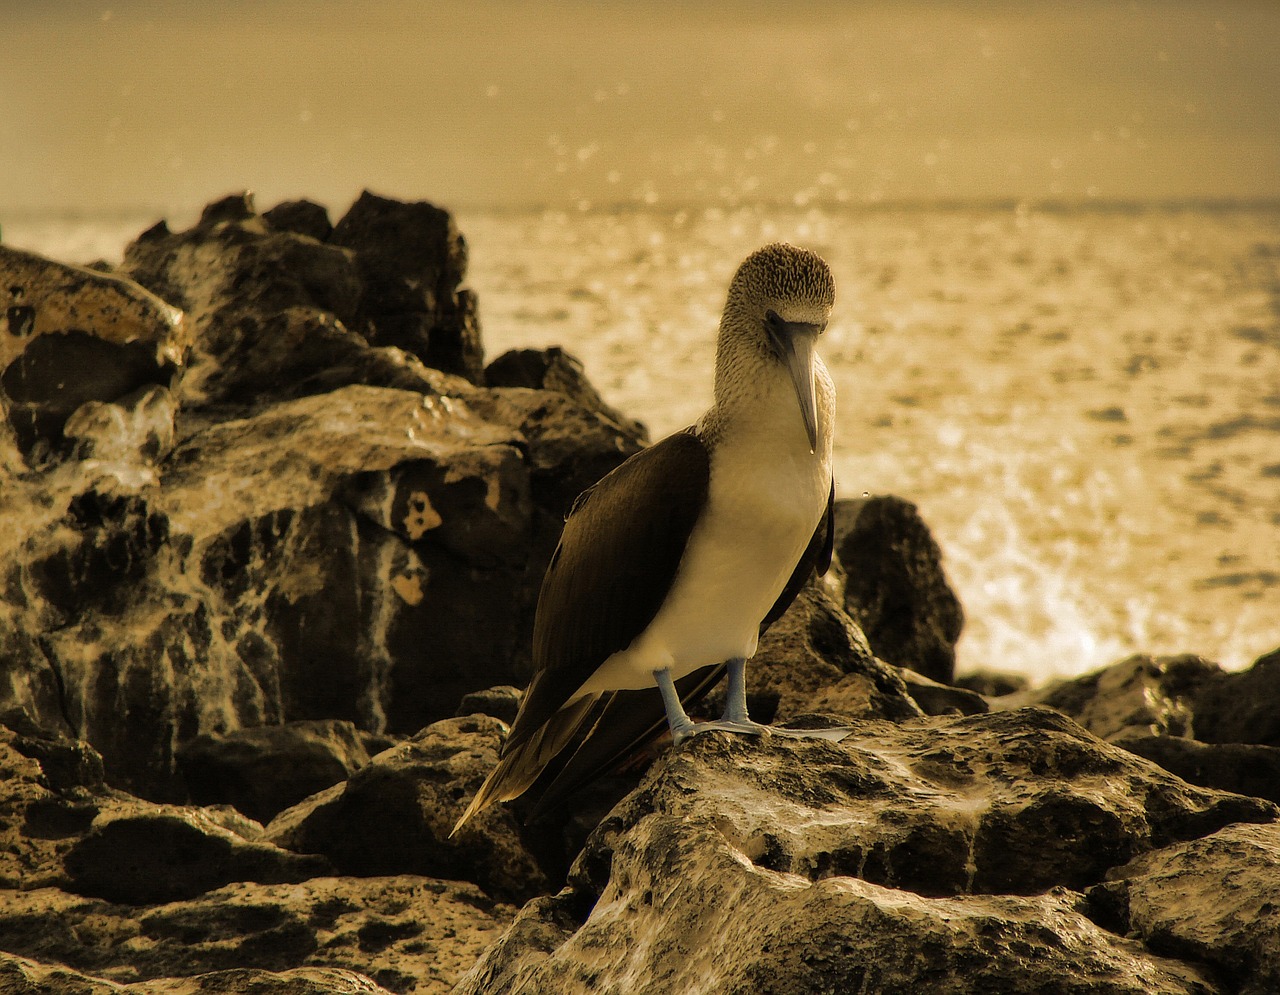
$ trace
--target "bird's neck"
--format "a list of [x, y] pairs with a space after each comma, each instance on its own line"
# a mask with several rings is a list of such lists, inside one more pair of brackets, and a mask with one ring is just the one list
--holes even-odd
[[[723, 336], [717, 354], [713, 404], [698, 423], [698, 433], [711, 442], [739, 441], [759, 450], [793, 454], [798, 460], [810, 456], [810, 447], [799, 402], [787, 370], [775, 360], [732, 341], [726, 342]], [[834, 389], [825, 364], [815, 355], [815, 395], [818, 413], [818, 443], [811, 457], [829, 466], [832, 447], [834, 411]]]

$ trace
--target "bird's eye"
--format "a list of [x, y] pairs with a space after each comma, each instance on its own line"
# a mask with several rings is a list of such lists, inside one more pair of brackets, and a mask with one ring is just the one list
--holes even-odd
[[776, 329], [783, 325], [784, 323], [780, 316], [774, 310], [770, 309], [766, 311], [766, 322], [771, 326]]

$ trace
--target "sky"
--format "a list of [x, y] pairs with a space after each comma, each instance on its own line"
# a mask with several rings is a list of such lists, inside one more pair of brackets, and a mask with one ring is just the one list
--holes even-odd
[[676, 4], [603, 0], [553, 3], [298, 0], [83, 2], [79, 0], [0, 0], [0, 212], [187, 211], [232, 190], [253, 189], [261, 206], [303, 195], [333, 206], [348, 203], [364, 188], [400, 198], [426, 198], [453, 208], [548, 205], [864, 202], [907, 199], [1280, 198], [1280, 3], [1275, 0], [1007, 0], [787, 3], [776, 0], [689, 0]]

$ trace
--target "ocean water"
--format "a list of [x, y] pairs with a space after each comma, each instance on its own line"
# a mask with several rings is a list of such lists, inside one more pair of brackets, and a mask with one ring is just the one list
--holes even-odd
[[[892, 493], [916, 503], [944, 550], [946, 570], [967, 611], [958, 667], [1019, 670], [1038, 680], [1088, 671], [1136, 652], [1195, 652], [1235, 668], [1280, 645], [1280, 207], [1047, 207], [1010, 206], [771, 208], [592, 211], [460, 212], [489, 356], [514, 347], [560, 345], [577, 355], [607, 400], [647, 423], [655, 439], [692, 422], [709, 402], [715, 331], [728, 280], [740, 259], [766, 241], [784, 239], [815, 248], [830, 262], [838, 287], [837, 311], [819, 346], [838, 389], [837, 486], [840, 496]], [[70, 261], [118, 259], [125, 243], [155, 218], [27, 219], [6, 223], [4, 241]]]

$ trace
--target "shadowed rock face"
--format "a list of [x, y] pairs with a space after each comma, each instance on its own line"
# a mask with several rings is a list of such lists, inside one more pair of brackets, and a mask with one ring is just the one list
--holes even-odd
[[913, 505], [899, 498], [886, 496], [837, 502], [836, 553], [848, 568], [844, 593], [844, 606], [862, 629], [874, 653], [889, 663], [909, 668], [939, 682], [950, 683], [955, 673], [955, 646], [963, 629], [964, 613], [943, 572], [941, 551]]
[[1095, 734], [1154, 761], [1192, 783], [1280, 800], [1280, 650], [1260, 657], [1248, 670], [1229, 673], [1214, 663], [1192, 655], [1161, 657], [1137, 655], [1097, 672], [1017, 696], [1018, 701], [1041, 701], [1070, 715]]

